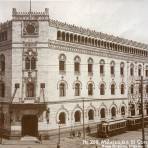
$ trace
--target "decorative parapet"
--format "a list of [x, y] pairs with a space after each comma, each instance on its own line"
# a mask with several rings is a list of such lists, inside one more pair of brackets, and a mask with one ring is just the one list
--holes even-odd
[[31, 11], [27, 12], [19, 12], [15, 9], [17, 8], [13, 8], [12, 13], [12, 19], [17, 21], [18, 20], [44, 20], [49, 21], [49, 9], [47, 8], [46, 7], [44, 12], [36, 12], [38, 11], [34, 12], [33, 11], [29, 12]]
[[147, 61], [147, 57], [145, 57], [141, 58], [141, 56], [129, 55], [131, 54], [125, 53], [123, 54], [119, 52], [114, 51], [110, 52], [110, 50], [105, 50], [102, 48], [91, 47], [91, 49], [89, 46], [81, 45], [81, 46], [77, 44], [68, 42], [59, 41], [57, 40], [58, 41], [52, 40], [48, 40], [48, 47], [52, 49], [64, 51], [66, 51], [78, 53], [85, 54], [94, 55], [102, 57], [106, 57], [110, 58], [123, 60], [130, 61], [131, 59], [136, 62], [137, 61], [138, 61], [142, 63]]
[[51, 19], [49, 21], [49, 25], [53, 27], [55, 27], [62, 30], [66, 30], [72, 32], [82, 34], [96, 38], [97, 38], [108, 41], [122, 44], [135, 47], [144, 49], [148, 49], [148, 44], [146, 44], [130, 40], [111, 35], [100, 32], [96, 32], [95, 30], [92, 30], [80, 27], [73, 25], [72, 25], [55, 20]]

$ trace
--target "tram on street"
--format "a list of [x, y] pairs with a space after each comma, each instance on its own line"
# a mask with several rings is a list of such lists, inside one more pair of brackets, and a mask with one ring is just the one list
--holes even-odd
[[122, 133], [126, 131], [127, 130], [127, 126], [126, 123], [127, 125], [127, 120], [123, 120], [123, 119], [121, 120], [117, 120], [108, 122], [104, 121], [101, 123], [97, 125], [97, 136], [102, 138], [106, 138], [111, 136], [114, 135]]

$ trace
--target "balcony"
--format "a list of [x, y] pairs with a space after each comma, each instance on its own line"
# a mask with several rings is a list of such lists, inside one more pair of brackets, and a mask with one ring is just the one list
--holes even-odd
[[14, 99], [12, 103], [13, 104], [41, 104], [45, 103], [44, 99], [39, 97], [32, 97], [18, 98], [17, 97], [15, 98]]
[[39, 103], [40, 102], [40, 98], [32, 97], [25, 97], [23, 101], [25, 102], [23, 103]]
[[21, 99], [23, 98], [15, 98], [13, 102], [11, 102], [13, 103], [9, 105], [13, 108], [11, 109], [17, 109], [15, 108], [20, 109], [22, 109], [20, 110], [25, 109], [40, 109], [38, 110], [42, 109], [46, 109], [47, 102], [43, 102], [45, 101], [41, 99], [41, 101], [39, 97], [24, 97], [26, 98]]

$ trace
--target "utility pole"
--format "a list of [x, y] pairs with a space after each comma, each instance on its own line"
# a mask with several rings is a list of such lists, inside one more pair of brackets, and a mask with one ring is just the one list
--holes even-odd
[[145, 80], [143, 80], [143, 76], [141, 76], [141, 80], [137, 80], [135, 81], [140, 81], [140, 86], [139, 84], [141, 91], [141, 116], [142, 114], [141, 119], [142, 133], [142, 148], [145, 148], [145, 137], [144, 124], [144, 112], [143, 103], [144, 105], [143, 98], [143, 81], [147, 81]]
[[31, 0], [30, 1], [30, 14], [31, 12]]
[[84, 97], [83, 99], [83, 140], [85, 140], [85, 124], [84, 121], [85, 123], [84, 118]]
[[142, 144], [143, 148], [145, 148], [145, 142], [144, 144], [145, 140], [144, 126], [144, 116], [143, 103], [143, 76], [141, 76], [141, 104], [142, 116], [142, 120], [141, 118], [142, 124]]

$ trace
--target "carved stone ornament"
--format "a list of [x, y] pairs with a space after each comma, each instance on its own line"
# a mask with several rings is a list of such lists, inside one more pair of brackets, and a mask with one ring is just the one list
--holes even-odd
[[32, 37], [40, 35], [39, 34], [39, 26], [38, 21], [23, 21], [22, 25], [23, 23], [22, 27], [23, 25], [22, 30], [22, 35], [25, 36], [32, 36]]

